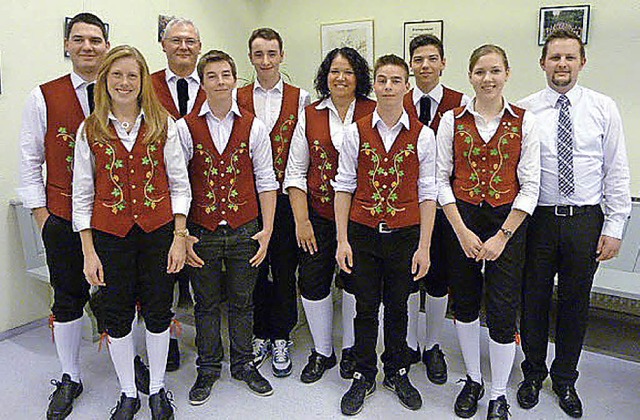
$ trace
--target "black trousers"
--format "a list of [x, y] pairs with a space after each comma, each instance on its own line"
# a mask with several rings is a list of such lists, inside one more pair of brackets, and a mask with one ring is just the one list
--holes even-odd
[[[486, 307], [487, 323], [491, 339], [502, 344], [507, 344], [515, 341], [517, 315], [519, 310], [525, 253], [525, 243], [527, 223], [526, 219], [507, 243], [501, 255], [495, 261], [477, 262], [472, 258], [467, 258], [454, 232], [450, 229], [447, 252], [452, 262], [449, 266], [449, 277], [451, 281], [452, 305], [456, 320], [467, 323], [478, 320], [483, 292], [486, 292]], [[496, 234], [511, 210], [511, 204], [495, 207], [485, 204], [478, 206], [457, 200], [457, 206], [465, 225], [477, 235], [483, 242]], [[481, 272], [484, 264], [484, 274]]]
[[574, 208], [574, 216], [556, 216], [554, 207], [544, 207], [538, 206], [528, 228], [527, 251], [521, 323], [522, 345], [525, 356], [522, 366], [525, 377], [544, 379], [548, 373], [546, 364], [549, 324], [549, 313], [552, 297], [555, 275], [558, 275], [555, 357], [551, 367], [551, 377], [554, 382], [560, 384], [574, 384], [578, 376], [577, 367], [587, 326], [590, 295], [594, 275], [597, 268], [596, 251], [604, 219], [600, 206], [587, 206]]
[[97, 230], [93, 231], [95, 248], [103, 266], [106, 286], [102, 289], [102, 321], [109, 336], [116, 338], [122, 338], [130, 333], [136, 307], [136, 300], [140, 303], [147, 330], [153, 333], [160, 333], [169, 328], [173, 314], [171, 310], [172, 305], [174, 280], [173, 275], [167, 273], [168, 254], [173, 238], [174, 223], [172, 222], [152, 232], [146, 233], [136, 225], [124, 238]]
[[377, 363], [376, 348], [378, 333], [378, 314], [380, 303], [384, 303], [384, 352], [381, 357], [386, 375], [394, 373], [401, 368], [409, 368], [409, 361], [406, 343], [407, 321], [407, 300], [414, 281], [411, 271], [412, 258], [417, 248], [419, 240], [419, 226], [413, 226], [396, 230], [391, 233], [380, 233], [375, 229], [350, 221], [348, 228], [348, 235], [353, 254], [353, 273], [346, 280], [356, 299], [356, 316], [354, 321], [356, 370], [362, 374], [369, 381], [374, 381], [377, 373]]
[[84, 279], [83, 268], [84, 262], [80, 238], [78, 233], [73, 232], [71, 222], [51, 214], [43, 226], [42, 237], [45, 248], [46, 258], [49, 271], [50, 282], [54, 292], [54, 302], [52, 308], [52, 312], [57, 322], [69, 322], [81, 318], [83, 314], [83, 309], [89, 298], [89, 283]]
[[452, 230], [452, 229], [442, 209], [438, 208], [436, 213], [430, 248], [430, 268], [425, 278], [415, 283], [412, 294], [420, 290], [424, 290], [427, 295], [438, 298], [444, 297], [448, 294], [449, 282], [447, 275], [447, 271], [448, 261], [445, 247], [445, 243], [450, 236], [447, 232]]
[[[266, 259], [260, 266], [254, 296], [254, 335], [259, 338], [282, 339], [288, 340], [290, 333], [296, 324], [298, 316], [297, 307], [296, 272], [298, 265], [298, 250], [295, 232], [295, 223], [288, 195], [278, 194], [274, 225]], [[269, 280], [269, 270], [271, 274], [272, 281]]]

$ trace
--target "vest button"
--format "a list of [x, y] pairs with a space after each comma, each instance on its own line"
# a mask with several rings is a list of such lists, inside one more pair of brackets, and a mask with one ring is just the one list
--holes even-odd
[[486, 156], [483, 156], [482, 159], [482, 161], [486, 161]]
[[220, 164], [224, 164], [224, 161], [222, 160], [221, 159]]
[[130, 172], [132, 174], [135, 172], [134, 169], [131, 169]]
[[484, 173], [486, 172], [486, 169], [482, 168], [484, 169], [480, 170]]
[[481, 185], [485, 185], [486, 183], [487, 182], [483, 181], [482, 180]]
[[133, 199], [132, 202], [134, 204], [138, 203], [137, 202], [137, 199]]
[[387, 185], [383, 185], [382, 188], [385, 189], [387, 188]]
[[140, 216], [137, 215], [132, 216], [135, 218], [133, 219], [136, 219]]
[[388, 158], [384, 158], [384, 162], [388, 162]]
[[132, 190], [133, 189], [136, 189], [136, 185], [131, 185]]
[[131, 160], [135, 158], [134, 157], [133, 155], [129, 155], [129, 159]]
[[223, 186], [222, 184], [221, 189], [224, 190], [225, 188], [224, 184]]
[[226, 200], [227, 199], [223, 198], [222, 197], [221, 202], [225, 203], [223, 202], [226, 202]]
[[485, 198], [485, 194], [481, 194], [481, 197], [484, 198]]
[[224, 215], [227, 213], [223, 210], [222, 212], [221, 210], [221, 214]]
[[220, 176], [223, 177], [226, 175], [223, 173], [221, 173]]

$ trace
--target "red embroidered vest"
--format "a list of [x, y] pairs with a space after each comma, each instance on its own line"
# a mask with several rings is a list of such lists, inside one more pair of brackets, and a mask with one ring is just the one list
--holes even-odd
[[496, 132], [487, 144], [483, 141], [476, 127], [473, 115], [468, 112], [464, 112], [464, 107], [457, 108], [453, 111], [456, 116], [454, 123], [454, 167], [452, 179], [453, 192], [457, 199], [476, 205], [485, 202], [494, 207], [506, 204], [512, 203], [519, 191], [519, 184], [517, 176], [517, 169], [520, 158], [521, 150], [522, 123], [525, 110], [511, 105], [511, 109], [516, 113], [517, 117], [505, 110]]
[[[92, 228], [124, 238], [135, 224], [146, 232], [151, 232], [172, 221], [173, 217], [168, 179], [164, 159], [164, 144], [144, 144], [146, 127], [143, 122], [132, 150], [128, 151], [119, 139], [106, 143], [90, 142], [90, 147], [95, 159], [96, 170], [94, 207], [91, 222]], [[114, 135], [116, 130], [111, 126]]]
[[40, 86], [47, 107], [47, 130], [44, 138], [46, 170], [46, 191], [47, 207], [50, 212], [66, 220], [71, 221], [72, 207], [72, 180], [73, 158], [76, 132], [85, 117], [69, 75], [66, 75]]
[[[156, 95], [163, 106], [176, 120], [182, 118], [169, 89], [166, 79], [166, 70], [161, 70], [151, 74], [151, 79]], [[196, 110], [197, 113], [206, 99], [206, 95], [203, 89], [199, 88], [192, 110]]]
[[[338, 163], [338, 153], [333, 144], [330, 133], [329, 114], [329, 109], [316, 110], [316, 106], [322, 101], [317, 101], [305, 108], [306, 124], [306, 138], [308, 143], [310, 163], [307, 178], [307, 186], [310, 204], [319, 215], [330, 220], [334, 220], [334, 192], [330, 182], [335, 179]], [[367, 98], [356, 98], [353, 120], [355, 121], [370, 114], [375, 110], [376, 102]]]
[[189, 165], [189, 172], [192, 190], [192, 203], [189, 217], [191, 221], [212, 231], [216, 230], [221, 221], [227, 221], [233, 230], [258, 218], [258, 203], [252, 162], [249, 155], [250, 134], [254, 116], [248, 112], [235, 119], [229, 141], [223, 153], [219, 153], [214, 144], [205, 117], [192, 113], [184, 118], [193, 139], [193, 156]]
[[357, 173], [357, 187], [351, 207], [350, 220], [374, 228], [381, 222], [386, 222], [390, 228], [400, 228], [420, 224], [419, 198], [418, 193], [419, 161], [417, 153], [417, 140], [423, 125], [415, 118], [410, 118], [410, 130], [402, 128], [389, 152], [386, 152], [382, 139], [377, 129], [372, 126], [372, 114], [356, 122], [360, 138]]
[[[270, 133], [272, 151], [274, 166], [276, 177], [279, 183], [279, 193], [281, 192], [290, 148], [290, 143], [298, 118], [298, 109], [300, 89], [291, 85], [284, 83], [282, 104], [280, 113]], [[253, 83], [237, 90], [237, 101], [240, 107], [246, 109], [255, 115], [253, 98], [254, 84]]]
[[[444, 86], [443, 87], [443, 95], [435, 114], [429, 125], [429, 126], [436, 134], [438, 129], [440, 121], [444, 113], [447, 111], [455, 108], [461, 106], [463, 95], [461, 92], [455, 91]], [[404, 96], [404, 108], [408, 113], [417, 119], [418, 115], [416, 107], [413, 102], [413, 88]]]

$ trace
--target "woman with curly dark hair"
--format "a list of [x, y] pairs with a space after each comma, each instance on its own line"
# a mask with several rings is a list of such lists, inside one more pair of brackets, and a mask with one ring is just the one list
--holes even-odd
[[[300, 248], [299, 283], [303, 305], [314, 342], [314, 348], [301, 375], [302, 382], [311, 383], [320, 379], [325, 371], [337, 364], [332, 342], [333, 308], [330, 290], [335, 268], [336, 235], [333, 206], [334, 193], [331, 183], [335, 176], [342, 142], [342, 132], [348, 125], [372, 112], [375, 108], [375, 102], [367, 98], [372, 88], [370, 69], [365, 59], [354, 48], [344, 47], [335, 49], [328, 53], [318, 70], [314, 85], [321, 99], [306, 107], [301, 114], [292, 139], [284, 186], [289, 195], [295, 219], [297, 243]], [[343, 322], [342, 359], [340, 365], [341, 376], [346, 379], [351, 378], [356, 364], [351, 351], [354, 342], [353, 321], [355, 314], [355, 297], [344, 289], [343, 294]]]

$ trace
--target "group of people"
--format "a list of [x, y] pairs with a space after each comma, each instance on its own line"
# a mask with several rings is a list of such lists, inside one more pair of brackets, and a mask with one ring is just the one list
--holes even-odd
[[[548, 36], [539, 63], [547, 78], [547, 87], [513, 105], [502, 94], [511, 72], [505, 50], [489, 43], [472, 51], [467, 75], [475, 93], [473, 99], [440, 83], [446, 61], [441, 40], [424, 34], [411, 41], [409, 64], [394, 54], [379, 56], [371, 73], [367, 61], [354, 49], [342, 46], [326, 54], [313, 83], [320, 98], [311, 104], [309, 93], [284, 81], [279, 67], [284, 58], [283, 39], [271, 28], [256, 29], [248, 40], [249, 58], [256, 71], [256, 82], [237, 89], [237, 67], [231, 55], [215, 49], [202, 55], [198, 29], [186, 18], [169, 21], [161, 42], [169, 67], [152, 74], [138, 49], [125, 45], [111, 49], [104, 24], [95, 14], [79, 13], [69, 22], [64, 38], [74, 71], [33, 89], [26, 104], [21, 135], [21, 197], [42, 230], [54, 294], [53, 332], [62, 372], [47, 409], [47, 419], [66, 419], [82, 389], [79, 355], [82, 313], [93, 285], [101, 289], [99, 319], [122, 391], [111, 419], [132, 419], [141, 406], [138, 392], [147, 393], [153, 419], [174, 419], [173, 406], [164, 385], [165, 370], [179, 366], [178, 343], [171, 340], [175, 278], [193, 288], [198, 374], [188, 396], [191, 405], [205, 404], [220, 374], [224, 357], [220, 331], [222, 304], [228, 303], [230, 375], [261, 397], [273, 394], [273, 387], [258, 369], [270, 356], [274, 377], [291, 375], [291, 332], [297, 321], [298, 288], [314, 344], [300, 381], [313, 384], [338, 363], [333, 341], [333, 280], [342, 291], [342, 347], [339, 373], [352, 384], [340, 401], [343, 415], [356, 415], [376, 388], [378, 312], [384, 304], [384, 387], [396, 393], [404, 407], [419, 410], [423, 398], [407, 377], [411, 364], [425, 362], [427, 379], [438, 385], [448, 381], [447, 366], [439, 338], [450, 299], [467, 376], [453, 407], [458, 417], [473, 417], [485, 392], [480, 365], [480, 306], [485, 295], [491, 369], [488, 420], [509, 418], [506, 389], [520, 335], [525, 356], [517, 399], [523, 409], [534, 407], [546, 376], [550, 302], [556, 273], [558, 278], [557, 352], [549, 373], [561, 408], [572, 417], [582, 416], [582, 404], [576, 392], [577, 367], [586, 328], [589, 294], [598, 263], [616, 256], [630, 207], [628, 167], [620, 115], [612, 99], [576, 84], [587, 57], [581, 40], [571, 32], [559, 31]], [[137, 311], [144, 320], [148, 369], [135, 349], [132, 329]], [[419, 307], [425, 307], [426, 325], [419, 323]], [[415, 75], [415, 87], [410, 90], [409, 71]]]

